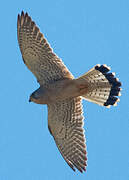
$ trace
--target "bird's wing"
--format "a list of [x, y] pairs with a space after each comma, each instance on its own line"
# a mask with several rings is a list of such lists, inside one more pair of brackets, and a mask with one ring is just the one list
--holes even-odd
[[85, 136], [84, 133], [83, 124], [82, 105], [81, 99], [82, 98], [78, 97], [77, 98], [73, 98], [66, 100], [58, 102], [52, 104], [48, 104], [48, 127], [53, 137], [60, 152], [65, 160], [71, 168], [75, 171], [75, 167], [81, 172], [85, 171], [86, 169], [86, 159], [87, 161], [86, 152]]
[[67, 78], [73, 78], [72, 74], [71, 74], [63, 63], [62, 60], [57, 57], [53, 52], [47, 41], [42, 34], [39, 29], [31, 19], [31, 17], [26, 13], [24, 14], [23, 10], [21, 14], [22, 15], [18, 15], [17, 24], [17, 32], [18, 40], [23, 59], [25, 64], [36, 77], [40, 85], [45, 84], [52, 81]]

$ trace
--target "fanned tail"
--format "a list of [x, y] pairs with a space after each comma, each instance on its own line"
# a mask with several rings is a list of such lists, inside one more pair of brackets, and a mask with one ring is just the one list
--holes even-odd
[[114, 105], [115, 106], [119, 100], [119, 98], [115, 96], [120, 96], [121, 94], [120, 95], [121, 87], [120, 89], [121, 83], [122, 82], [119, 82], [118, 78], [115, 77], [115, 73], [110, 73], [110, 68], [106, 65], [97, 65], [94, 67], [76, 80], [88, 84], [88, 86], [86, 94], [83, 94], [82, 97], [87, 100], [91, 102], [93, 102], [102, 106], [110, 107], [110, 105]]

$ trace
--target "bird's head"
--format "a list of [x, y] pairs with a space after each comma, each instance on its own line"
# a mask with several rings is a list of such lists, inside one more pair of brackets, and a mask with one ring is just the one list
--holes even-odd
[[38, 89], [31, 94], [29, 98], [29, 102], [33, 102], [39, 104], [45, 104], [44, 99], [44, 94], [45, 96], [43, 88], [40, 88]]
[[38, 94], [34, 92], [30, 95], [29, 99], [29, 103], [30, 102], [38, 103], [39, 104], [38, 102], [39, 98], [37, 95]]

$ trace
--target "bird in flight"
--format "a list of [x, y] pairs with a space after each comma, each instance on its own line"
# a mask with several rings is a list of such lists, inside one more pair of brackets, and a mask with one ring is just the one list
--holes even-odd
[[55, 141], [56, 144], [60, 152], [67, 163], [73, 170], [77, 169], [81, 172], [85, 171], [87, 164], [86, 145], [84, 131], [83, 127], [84, 121], [82, 105], [82, 98], [86, 100], [97, 104], [102, 106], [109, 107], [112, 105], [116, 105], [119, 100], [117, 96], [120, 96], [121, 84], [117, 78], [115, 78], [115, 74], [110, 72], [110, 68], [106, 65], [97, 65], [90, 70], [86, 73], [79, 77], [75, 79], [74, 77], [59, 57], [55, 54], [42, 33], [28, 14], [22, 11], [20, 15], [18, 13], [17, 26], [17, 31], [18, 41], [23, 60], [25, 64], [29, 69], [36, 77], [40, 87], [30, 95], [29, 101], [39, 104], [47, 104], [48, 110], [48, 128]]

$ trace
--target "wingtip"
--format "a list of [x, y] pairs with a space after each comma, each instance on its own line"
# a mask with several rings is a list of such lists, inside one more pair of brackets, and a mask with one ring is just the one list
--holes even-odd
[[85, 171], [86, 171], [86, 167], [82, 167], [77, 169], [82, 173]]
[[27, 11], [26, 14], [22, 9], [21, 13], [18, 13], [18, 16], [23, 16], [28, 15]]
[[25, 16], [26, 19], [28, 17], [28, 13], [26, 12], [24, 16]]
[[20, 18], [21, 20], [20, 15], [21, 14], [18, 14], [17, 19], [17, 23], [19, 26], [20, 23]]
[[20, 14], [18, 14], [17, 18], [20, 19]]
[[17, 20], [18, 23], [21, 22], [21, 17], [25, 16], [24, 15], [24, 11], [22, 9], [21, 13], [18, 13]]
[[24, 16], [24, 11], [22, 9], [21, 14], [21, 16]]
[[21, 18], [20, 14], [18, 14], [17, 19], [17, 36], [19, 33], [19, 29], [21, 25]]

